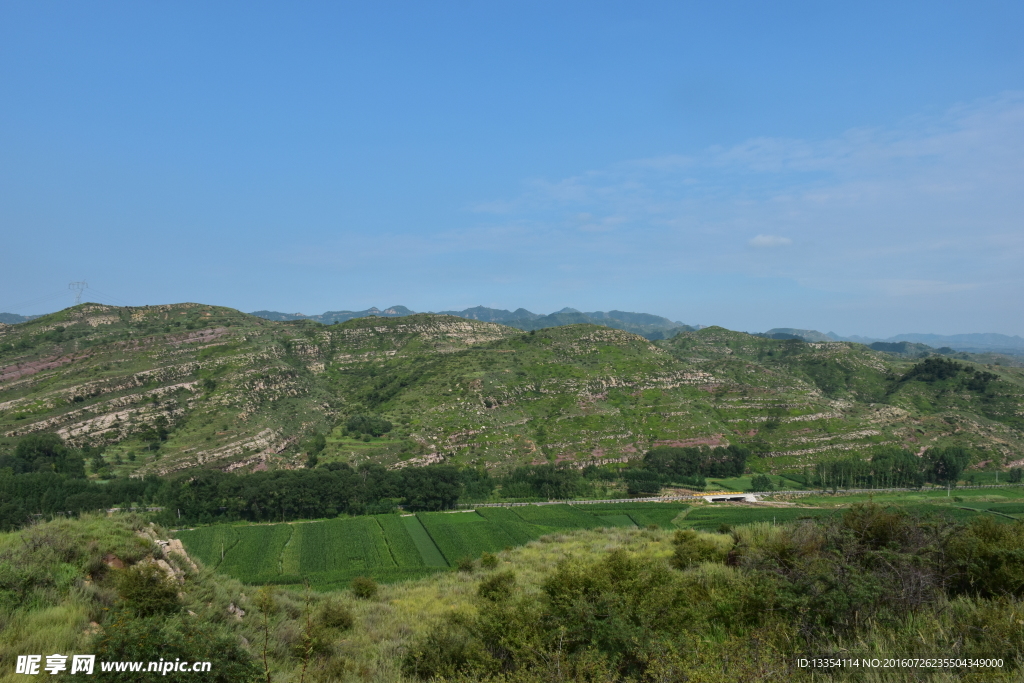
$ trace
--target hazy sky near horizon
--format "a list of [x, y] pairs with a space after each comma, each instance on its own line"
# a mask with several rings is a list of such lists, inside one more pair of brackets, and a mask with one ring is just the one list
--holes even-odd
[[787, 326], [883, 337], [904, 332], [1024, 334], [1024, 4], [1017, 2], [718, 2], [380, 2], [367, 3], [138, 3], [0, 2], [0, 310], [32, 315], [71, 304], [68, 281], [88, 280], [87, 300], [134, 305], [197, 301], [240, 308], [312, 313], [400, 304], [422, 311], [471, 307], [643, 311], [690, 323], [753, 331]]

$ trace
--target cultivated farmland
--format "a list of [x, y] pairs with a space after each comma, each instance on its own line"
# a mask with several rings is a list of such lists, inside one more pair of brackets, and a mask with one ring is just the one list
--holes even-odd
[[478, 558], [483, 552], [495, 552], [529, 542], [552, 532], [585, 528], [645, 526], [651, 524], [674, 529], [672, 520], [689, 507], [684, 504], [637, 504], [617, 505], [556, 505], [482, 508], [477, 511], [368, 516], [303, 523], [254, 526], [219, 525], [177, 533], [189, 552], [204, 563], [248, 583], [300, 584], [304, 579], [320, 587], [347, 584], [354, 576], [363, 575], [387, 582], [423, 576], [455, 565], [462, 558]]
[[450, 565], [454, 565], [459, 559], [479, 557], [484, 552], [498, 552], [505, 548], [517, 545], [515, 539], [504, 530], [500, 524], [490, 521], [472, 511], [457, 513], [424, 513], [419, 516], [430, 535]]
[[[622, 504], [550, 505], [481, 508], [475, 511], [418, 513], [414, 515], [380, 515], [337, 519], [306, 523], [239, 526], [220, 525], [177, 532], [190, 555], [211, 567], [249, 583], [297, 584], [307, 581], [320, 588], [347, 585], [355, 576], [366, 575], [384, 583], [417, 578], [454, 566], [461, 560], [525, 544], [547, 534], [577, 529], [625, 527], [691, 528], [714, 531], [723, 525], [734, 526], [757, 522], [782, 523], [841, 514], [840, 507], [772, 507], [725, 505], [701, 505], [693, 507], [680, 503], [626, 503]], [[951, 500], [949, 504], [917, 503], [901, 507], [920, 517], [944, 516], [963, 521], [983, 514], [1009, 522], [1024, 510], [1020, 502], [982, 502], [965, 505]]]

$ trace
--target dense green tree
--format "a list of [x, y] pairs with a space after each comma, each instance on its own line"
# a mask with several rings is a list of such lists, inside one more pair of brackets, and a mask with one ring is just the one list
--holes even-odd
[[52, 472], [74, 477], [85, 477], [84, 461], [81, 453], [67, 447], [58, 435], [50, 433], [29, 434], [21, 439], [15, 449], [13, 455], [0, 456], [0, 468], [10, 467], [15, 474], [31, 472]]
[[950, 447], [946, 448], [934, 448], [927, 451], [926, 455], [930, 468], [930, 475], [933, 482], [941, 484], [954, 485], [960, 478], [965, 468], [970, 461], [970, 452], [961, 447]]
[[345, 428], [349, 434], [358, 435], [364, 434], [376, 437], [380, 436], [391, 431], [393, 426], [389, 421], [376, 417], [358, 414], [350, 417], [345, 424]]

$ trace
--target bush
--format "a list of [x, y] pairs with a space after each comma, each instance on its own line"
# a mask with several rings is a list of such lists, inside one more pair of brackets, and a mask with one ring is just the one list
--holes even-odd
[[[135, 619], [130, 612], [121, 611], [114, 614], [88, 651], [95, 652], [100, 660], [156, 661], [162, 658], [166, 661], [212, 661], [213, 665], [210, 672], [199, 674], [189, 671], [169, 673], [160, 677], [161, 681], [180, 682], [208, 681], [212, 683], [255, 683], [260, 680], [260, 671], [250, 656], [238, 643], [237, 638], [187, 615], [169, 617], [159, 616]], [[134, 682], [140, 680], [138, 672], [101, 672], [96, 666], [97, 680]]]
[[478, 596], [484, 599], [495, 602], [511, 597], [516, 584], [516, 578], [515, 573], [510, 571], [493, 574], [481, 582], [478, 588]]
[[486, 552], [481, 555], [480, 564], [482, 568], [493, 569], [497, 567], [499, 562], [497, 556], [491, 553]]
[[116, 578], [116, 585], [122, 607], [141, 617], [146, 617], [176, 613], [180, 608], [178, 597], [178, 588], [155, 563], [140, 563], [130, 568], [120, 571]]
[[341, 630], [349, 630], [353, 625], [354, 619], [350, 610], [343, 604], [334, 600], [329, 600], [322, 605], [319, 612], [317, 620], [325, 627]]
[[354, 596], [363, 599], [371, 599], [376, 597], [378, 593], [378, 585], [373, 579], [366, 577], [360, 576], [353, 579], [351, 586]]
[[684, 569], [692, 565], [704, 562], [719, 562], [725, 559], [726, 554], [722, 548], [715, 543], [702, 537], [698, 532], [691, 530], [681, 530], [676, 532], [673, 541], [675, 549], [670, 562], [676, 569]]
[[469, 573], [473, 572], [475, 567], [473, 559], [465, 556], [457, 561], [457, 571]]
[[951, 535], [945, 545], [952, 564], [950, 587], [952, 593], [971, 594], [983, 597], [991, 597], [1007, 595], [1024, 596], [1024, 522], [1020, 521], [1010, 524], [998, 522], [990, 516], [973, 519], [962, 533]]
[[754, 492], [771, 491], [775, 488], [773, 483], [768, 475], [758, 474], [753, 477], [751, 481], [751, 486], [750, 490]]
[[482, 667], [487, 660], [487, 654], [480, 642], [474, 635], [472, 619], [456, 612], [432, 630], [420, 644], [410, 649], [403, 662], [403, 668], [406, 674], [424, 680], [454, 676], [466, 671]]
[[350, 434], [363, 434], [378, 437], [392, 430], [393, 426], [389, 421], [376, 417], [361, 415], [354, 415], [347, 420], [345, 427], [346, 431]]

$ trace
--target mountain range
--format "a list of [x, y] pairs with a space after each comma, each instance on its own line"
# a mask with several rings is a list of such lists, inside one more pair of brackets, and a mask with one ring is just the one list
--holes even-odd
[[[54, 431], [72, 445], [104, 448], [98, 468], [108, 467], [119, 476], [162, 475], [211, 468], [235, 471], [302, 467], [306, 442], [324, 437], [323, 462], [373, 463], [396, 468], [440, 462], [504, 470], [531, 461], [581, 465], [634, 460], [655, 445], [742, 445], [754, 451], [752, 466], [763, 471], [801, 471], [825, 459], [868, 455], [887, 445], [920, 451], [934, 445], [964, 445], [981, 460], [1024, 463], [1024, 370], [993, 361], [916, 358], [878, 351], [854, 342], [807, 343], [799, 339], [774, 339], [713, 327], [680, 332], [662, 341], [597, 324], [571, 324], [526, 331], [502, 324], [442, 314], [389, 315], [357, 318], [326, 326], [305, 318], [274, 322], [224, 307], [187, 303], [138, 308], [83, 304], [18, 325], [0, 325], [0, 456], [29, 434]], [[345, 432], [353, 418], [393, 427], [372, 436]]]
[[0, 313], [0, 323], [11, 325], [23, 323], [41, 317], [40, 315], [34, 315], [26, 316], [10, 313]]
[[843, 337], [832, 332], [824, 333], [814, 330], [787, 328], [774, 328], [762, 334], [767, 337], [776, 339], [799, 338], [809, 342], [838, 341], [847, 341], [870, 345], [877, 343], [890, 344], [905, 342], [925, 345], [931, 348], [946, 348], [957, 351], [976, 353], [999, 353], [1011, 355], [1024, 355], [1024, 338], [996, 333], [979, 333], [948, 335], [917, 333], [905, 333], [882, 339], [856, 335]]
[[[459, 311], [447, 310], [437, 313], [486, 322], [491, 322], [528, 331], [573, 324], [595, 324], [636, 333], [650, 340], [668, 339], [679, 332], [700, 330], [702, 325], [689, 325], [653, 314], [612, 311], [583, 312], [568, 307], [547, 315], [534, 313], [522, 308], [513, 311], [478, 306]], [[922, 333], [904, 333], [885, 338], [868, 337], [859, 335], [841, 336], [833, 332], [822, 333], [816, 330], [793, 328], [774, 328], [756, 335], [781, 340], [796, 338], [810, 342], [844, 341], [873, 346], [877, 350], [903, 354], [926, 353], [934, 349], [984, 354], [1024, 355], [1024, 338], [996, 333], [976, 333], [949, 335]], [[254, 311], [251, 315], [274, 321], [310, 320], [324, 324], [332, 324], [365, 317], [402, 317], [417, 314], [405, 306], [396, 305], [383, 309], [373, 307], [359, 311], [328, 311], [321, 314], [311, 315], [264, 310]], [[0, 313], [0, 323], [10, 325], [31, 321], [43, 316]], [[897, 348], [893, 344], [905, 344]]]
[[[667, 339], [682, 331], [693, 331], [701, 328], [652, 314], [617, 311], [597, 311], [587, 313], [568, 307], [547, 315], [534, 313], [522, 308], [513, 311], [478, 306], [459, 311], [449, 310], [437, 312], [441, 314], [504, 325], [527, 331], [574, 324], [595, 324], [636, 333], [650, 340]], [[306, 319], [326, 324], [340, 323], [348, 320], [370, 316], [387, 317], [403, 317], [417, 313], [405, 307], [396, 305], [385, 309], [372, 308], [361, 311], [329, 311], [319, 315], [291, 314], [264, 310], [252, 312], [251, 315], [274, 321], [282, 321]]]

